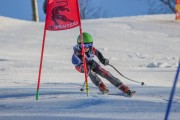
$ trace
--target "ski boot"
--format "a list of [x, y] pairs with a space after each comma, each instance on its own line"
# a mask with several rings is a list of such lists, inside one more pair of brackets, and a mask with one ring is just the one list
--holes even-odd
[[100, 82], [98, 85], [99, 90], [103, 93], [101, 94], [108, 94], [109, 93], [109, 89], [107, 89], [107, 88], [104, 84], [103, 82]]
[[132, 91], [128, 88], [130, 87], [128, 87], [123, 84], [122, 83], [119, 87], [119, 89], [126, 95], [124, 96], [131, 97], [136, 93], [136, 91]]

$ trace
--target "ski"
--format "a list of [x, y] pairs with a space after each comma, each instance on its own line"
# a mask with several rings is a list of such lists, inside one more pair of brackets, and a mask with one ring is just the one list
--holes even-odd
[[130, 93], [126, 93], [125, 96], [130, 97], [135, 96], [133, 95], [137, 92], [135, 91], [131, 91]]
[[130, 94], [118, 93], [112, 94], [114, 93], [106, 94], [109, 95], [122, 96], [127, 97], [133, 97], [135, 95], [136, 91], [132, 91]]

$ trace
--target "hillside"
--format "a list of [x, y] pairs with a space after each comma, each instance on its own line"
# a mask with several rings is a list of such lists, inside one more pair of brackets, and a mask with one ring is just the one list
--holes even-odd
[[[38, 73], [43, 33], [44, 23], [37, 23], [13, 19], [4, 17], [0, 17], [0, 92], [0, 120], [60, 120], [58, 119], [67, 120], [120, 120], [160, 120], [164, 119], [166, 108], [178, 63], [180, 48], [179, 49], [180, 42], [179, 37], [180, 23], [174, 20], [174, 15], [155, 15], [151, 16], [147, 16], [127, 17], [110, 19], [82, 20], [83, 31], [91, 33], [94, 39], [94, 46], [101, 51], [106, 58], [110, 59], [110, 63], [116, 67], [121, 73], [128, 77], [147, 84], [142, 87], [140, 84], [134, 83], [123, 78], [109, 66], [102, 66], [120, 79], [138, 93], [133, 98], [124, 97], [121, 91], [114, 87], [106, 80], [102, 78], [110, 90], [110, 95], [101, 95], [98, 90], [89, 79], [90, 89], [90, 94], [88, 98], [84, 92], [79, 92], [84, 82], [84, 75], [77, 72], [71, 62], [71, 58], [73, 51], [72, 47], [76, 44], [76, 39], [79, 33], [79, 29], [77, 28], [65, 31], [61, 31], [55, 32], [47, 31], [42, 75], [41, 79], [40, 96], [38, 101], [35, 100]], [[179, 120], [180, 116], [180, 84], [178, 83], [169, 120]]]

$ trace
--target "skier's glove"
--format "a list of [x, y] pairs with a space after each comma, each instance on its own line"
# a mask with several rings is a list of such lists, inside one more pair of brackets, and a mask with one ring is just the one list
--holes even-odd
[[105, 65], [105, 66], [109, 64], [109, 60], [105, 58], [104, 57], [101, 61], [102, 64]]

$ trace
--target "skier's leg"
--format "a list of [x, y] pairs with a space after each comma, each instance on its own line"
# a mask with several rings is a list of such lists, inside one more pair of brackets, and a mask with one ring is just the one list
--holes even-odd
[[89, 76], [91, 80], [99, 89], [102, 93], [103, 94], [108, 94], [109, 92], [108, 88], [107, 88], [97, 75], [92, 71], [90, 71], [89, 74]]
[[106, 79], [112, 84], [124, 93], [128, 95], [132, 94], [131, 93], [131, 91], [128, 86], [124, 85], [119, 79], [113, 76], [110, 72], [105, 70], [106, 69], [101, 68], [101, 67], [97, 62], [98, 65], [99, 66], [94, 69], [93, 70], [93, 71], [102, 77]]
[[92, 71], [90, 71], [89, 74], [89, 76], [91, 80], [93, 83], [93, 85], [94, 83], [97, 87], [98, 85], [101, 81], [99, 77]]
[[[99, 90], [103, 93], [101, 94], [108, 94], [109, 90], [107, 88], [98, 76], [91, 70], [89, 65], [87, 65], [88, 71], [87, 69], [88, 75], [93, 83], [97, 86], [98, 86]], [[84, 73], [84, 68], [83, 64], [82, 64], [75, 66], [75, 68], [78, 72], [83, 73]]]
[[93, 71], [102, 77], [106, 79], [112, 84], [116, 87], [119, 87], [122, 83], [119, 79], [113, 76], [110, 72], [105, 70], [106, 69], [101, 68], [101, 67], [98, 63], [98, 66], [94, 69], [93, 70]]

